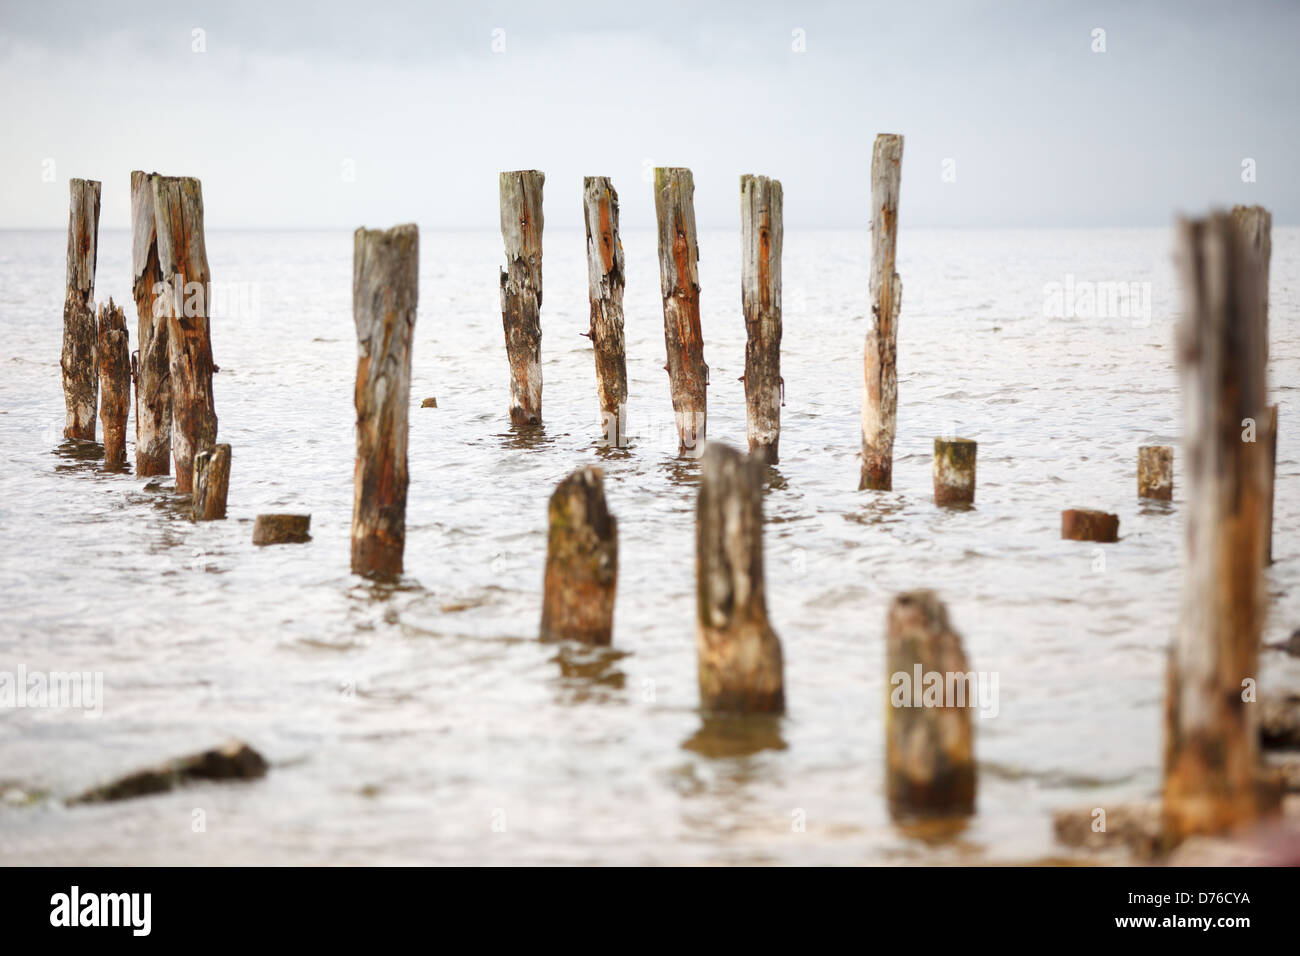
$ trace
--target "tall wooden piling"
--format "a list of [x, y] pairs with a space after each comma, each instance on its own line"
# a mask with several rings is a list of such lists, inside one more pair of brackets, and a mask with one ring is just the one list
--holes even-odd
[[598, 397], [603, 427], [603, 440], [611, 447], [621, 447], [627, 443], [626, 428], [627, 377], [625, 354], [623, 298], [625, 281], [624, 254], [619, 234], [619, 209], [617, 193], [608, 177], [584, 177], [584, 217], [586, 229], [590, 311], [590, 335], [595, 359]]
[[783, 235], [783, 195], [781, 182], [763, 176], [743, 175], [741, 179], [742, 266], [742, 303], [747, 335], [745, 373], [744, 377], [747, 417], [747, 434], [750, 453], [763, 455], [774, 466], [779, 460], [780, 412], [783, 394], [783, 381], [780, 371], [780, 351], [782, 332], [781, 270]]
[[418, 227], [408, 223], [385, 231], [359, 228], [354, 235], [353, 309], [359, 346], [355, 395], [357, 418], [357, 454], [354, 477], [354, 505], [351, 538], [351, 564], [353, 572], [368, 575], [399, 575], [403, 569], [407, 475], [408, 412], [411, 378], [411, 345], [418, 304]]
[[1244, 240], [1228, 215], [1217, 213], [1203, 220], [1179, 222], [1176, 257], [1184, 288], [1179, 353], [1183, 397], [1187, 487], [1186, 554], [1182, 603], [1169, 659], [1165, 720], [1164, 833], [1169, 845], [1191, 835], [1223, 832], [1253, 821], [1265, 807], [1256, 783], [1258, 760], [1255, 705], [1243, 700], [1243, 681], [1256, 678], [1263, 609], [1261, 586], [1261, 518], [1265, 497], [1263, 444], [1242, 441], [1242, 419], [1263, 419], [1266, 393], [1261, 300], [1265, 294], [1259, 247]]
[[901, 308], [902, 282], [895, 270], [898, 209], [903, 137], [896, 134], [879, 134], [874, 143], [871, 173], [872, 210], [872, 249], [869, 284], [872, 319], [866, 338], [864, 357], [864, 385], [862, 407], [862, 457], [859, 490], [892, 490], [892, 458], [896, 424], [897, 392], [896, 348], [898, 319]]
[[558, 485], [549, 502], [549, 528], [541, 626], [542, 640], [575, 640], [589, 645], [608, 646], [611, 642], [618, 563], [617, 525], [606, 504], [602, 470], [589, 465], [572, 473]]
[[228, 490], [232, 454], [230, 444], [223, 443], [196, 453], [194, 461], [194, 483], [192, 499], [192, 517], [194, 521], [215, 520], [226, 518]]
[[140, 477], [166, 475], [170, 472], [172, 417], [168, 333], [169, 297], [159, 261], [153, 182], [156, 175], [134, 170], [131, 174], [131, 207], [133, 294], [137, 309], [137, 348], [134, 365], [135, 403], [135, 474]]
[[655, 199], [668, 372], [679, 443], [679, 454], [698, 457], [703, 450], [706, 438], [708, 367], [704, 360], [699, 302], [698, 243], [693, 203], [693, 176], [688, 168], [655, 168]]
[[978, 686], [969, 667], [960, 636], [950, 624], [945, 604], [930, 590], [920, 590], [897, 595], [888, 611], [886, 640], [887, 706], [885, 723], [888, 803], [894, 817], [964, 815], [975, 811], [976, 773], [973, 748], [972, 711]]
[[542, 421], [542, 371], [540, 362], [542, 285], [543, 189], [545, 177], [539, 170], [501, 172], [499, 179], [501, 230], [505, 245], [507, 265], [500, 273], [501, 303], [508, 361], [511, 372], [510, 417], [513, 425], [534, 425]]
[[153, 176], [153, 194], [161, 275], [169, 290], [167, 315], [169, 364], [173, 431], [172, 440], [177, 493], [192, 492], [193, 456], [214, 446], [218, 431], [213, 392], [213, 366], [209, 319], [210, 277], [204, 238], [204, 215], [200, 181], [194, 178]]
[[718, 713], [780, 713], [784, 711], [783, 659], [780, 640], [769, 625], [766, 605], [762, 547], [764, 458], [747, 456], [726, 445], [714, 442], [704, 449], [696, 522], [697, 648], [701, 704], [706, 711]]
[[124, 313], [110, 298], [108, 306], [100, 305], [96, 317], [97, 335], [98, 376], [100, 385], [100, 415], [102, 426], [106, 469], [116, 471], [126, 467], [126, 428], [131, 399], [131, 380], [130, 351]]
[[66, 409], [64, 437], [94, 441], [96, 433], [96, 411], [98, 384], [96, 349], [97, 330], [93, 303], [100, 207], [101, 185], [98, 181], [71, 179], [66, 274], [66, 289], [63, 317], [61, 367]]

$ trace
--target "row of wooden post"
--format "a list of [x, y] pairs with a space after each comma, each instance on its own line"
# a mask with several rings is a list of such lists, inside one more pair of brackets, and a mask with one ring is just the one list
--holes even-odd
[[124, 312], [112, 302], [93, 309], [98, 237], [101, 184], [92, 180], [72, 179], [61, 365], [66, 405], [65, 438], [93, 441], [96, 435], [95, 412], [97, 392], [104, 435], [105, 468], [113, 471], [126, 468], [125, 440], [133, 380], [136, 416], [135, 471], [141, 478], [167, 474], [174, 456], [177, 492], [193, 494], [195, 519], [225, 517], [230, 446], [218, 446], [209, 315], [210, 278], [205, 247], [201, 187], [197, 179], [135, 172], [131, 176], [133, 294], [138, 314], [138, 349], [133, 361]]

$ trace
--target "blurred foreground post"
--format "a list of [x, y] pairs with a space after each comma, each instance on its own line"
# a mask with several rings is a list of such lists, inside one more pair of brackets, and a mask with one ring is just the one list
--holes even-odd
[[[1259, 290], [1257, 307], [1261, 314], [1259, 320], [1261, 327], [1257, 345], [1261, 353], [1261, 366], [1266, 376], [1270, 342], [1270, 326], [1268, 313], [1269, 283], [1271, 260], [1271, 214], [1264, 206], [1233, 206], [1230, 216], [1239, 240], [1249, 249], [1253, 266], [1258, 272], [1256, 280]], [[1264, 567], [1272, 563], [1272, 522], [1275, 476], [1277, 409], [1274, 404], [1259, 420], [1257, 440], [1265, 443], [1266, 455], [1264, 463], [1265, 501], [1262, 515], [1263, 527], [1261, 543]], [[1267, 403], [1267, 389], [1263, 397]]]
[[747, 456], [724, 444], [712, 443], [704, 451], [696, 520], [697, 648], [701, 704], [706, 711], [717, 713], [780, 713], [784, 711], [783, 660], [780, 641], [769, 625], [766, 606], [763, 561], [763, 477], [766, 462], [759, 456]]
[[1138, 497], [1161, 500], [1171, 500], [1173, 488], [1173, 448], [1169, 446], [1141, 446], [1138, 450]]
[[351, 537], [351, 569], [358, 574], [400, 575], [403, 569], [407, 488], [408, 411], [411, 379], [411, 345], [418, 303], [418, 227], [408, 223], [385, 231], [360, 228], [354, 234], [353, 310], [359, 346], [355, 392], [357, 419], [357, 455], [354, 474], [354, 504]]
[[1243, 439], [1243, 419], [1260, 420], [1265, 413], [1264, 278], [1258, 245], [1245, 241], [1229, 216], [1217, 212], [1206, 219], [1179, 223], [1175, 256], [1184, 288], [1179, 336], [1187, 483], [1186, 554], [1182, 604], [1169, 659], [1166, 701], [1163, 811], [1165, 843], [1171, 847], [1189, 835], [1220, 833], [1253, 821], [1264, 809], [1256, 778], [1259, 766], [1255, 704], [1246, 701], [1243, 681], [1256, 679], [1263, 606], [1261, 599], [1262, 516], [1265, 499], [1264, 444]]
[[616, 519], [608, 512], [603, 485], [603, 473], [599, 468], [587, 466], [572, 473], [558, 485], [550, 500], [548, 545], [545, 571], [541, 636], [542, 640], [575, 640], [591, 645], [608, 646], [611, 642], [618, 564]]
[[871, 167], [872, 249], [869, 285], [872, 321], [867, 333], [864, 358], [864, 386], [862, 408], [862, 458], [859, 490], [892, 490], [892, 458], [896, 424], [897, 392], [896, 348], [898, 319], [901, 307], [902, 282], [895, 270], [898, 209], [903, 137], [896, 134], [879, 134], [875, 140]]
[[586, 227], [590, 312], [590, 335], [595, 359], [598, 396], [603, 426], [603, 438], [610, 447], [621, 447], [627, 444], [626, 427], [627, 378], [625, 354], [623, 298], [625, 281], [624, 254], [619, 234], [619, 214], [618, 195], [607, 177], [584, 177], [584, 216]]
[[194, 486], [192, 500], [192, 518], [196, 521], [221, 519], [226, 517], [228, 485], [231, 465], [231, 445], [222, 443], [212, 449], [199, 452], [194, 459]]
[[972, 709], [989, 703], [978, 700], [978, 676], [970, 671], [959, 634], [951, 627], [945, 605], [932, 590], [920, 590], [896, 595], [887, 615], [886, 656], [890, 706], [886, 709], [887, 789], [890, 811], [895, 817], [964, 815], [975, 811], [976, 773], [973, 748]]
[[209, 321], [210, 277], [204, 238], [204, 214], [200, 181], [190, 177], [168, 177], [151, 175], [158, 263], [165, 290], [162, 304], [167, 326], [167, 345], [172, 407], [172, 450], [175, 463], [175, 490], [179, 493], [191, 492], [194, 455], [214, 447], [218, 428], [212, 384], [214, 370]]
[[93, 304], [101, 189], [101, 182], [71, 178], [66, 275], [66, 288], [63, 316], [61, 367], [66, 410], [64, 437], [94, 441], [96, 432], [96, 411], [98, 384], [96, 349], [97, 330]]
[[747, 413], [747, 434], [750, 453], [763, 455], [769, 464], [776, 465], [779, 459], [780, 416], [783, 382], [780, 372], [780, 350], [782, 333], [781, 268], [783, 236], [783, 195], [781, 182], [761, 176], [742, 175], [741, 181], [742, 261], [742, 303], [747, 335], [745, 372], [744, 379]]
[[693, 176], [688, 168], [656, 168], [654, 186], [668, 373], [678, 436], [678, 454], [697, 458], [702, 452], [706, 438], [708, 367], [704, 361], [699, 302], [698, 245], [693, 199]]
[[975, 496], [977, 443], [973, 440], [960, 438], [949, 439], [935, 438], [934, 443], [933, 474], [934, 500], [938, 506], [972, 504]]
[[131, 174], [131, 200], [133, 297], [136, 303], [138, 320], [137, 349], [133, 364], [135, 391], [135, 474], [140, 477], [166, 475], [170, 471], [172, 418], [167, 326], [168, 303], [163, 298], [166, 294], [159, 260], [154, 198], [153, 175], [134, 170]]
[[102, 422], [105, 469], [113, 471], [123, 470], [126, 465], [126, 428], [131, 398], [131, 379], [130, 352], [124, 312], [110, 299], [108, 306], [99, 305], [96, 318], [97, 332], [98, 376], [100, 383], [100, 417]]
[[511, 374], [510, 417], [513, 425], [530, 425], [541, 423], [542, 391], [542, 371], [540, 362], [542, 285], [543, 196], [544, 173], [534, 170], [501, 172], [499, 179], [500, 205], [500, 224], [506, 251], [507, 267], [500, 272], [500, 294], [507, 353]]

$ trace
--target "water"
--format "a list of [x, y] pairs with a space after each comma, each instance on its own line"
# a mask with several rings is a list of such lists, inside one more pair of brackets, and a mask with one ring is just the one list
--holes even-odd
[[[1067, 855], [1051, 840], [1051, 809], [1149, 796], [1158, 788], [1163, 658], [1180, 586], [1182, 460], [1172, 507], [1135, 499], [1137, 446], [1177, 442], [1179, 411], [1172, 339], [1176, 301], [1169, 230], [903, 232], [900, 397], [893, 494], [856, 492], [861, 365], [866, 322], [867, 232], [790, 231], [786, 237], [781, 464], [766, 498], [766, 564], [771, 619], [785, 646], [788, 714], [751, 754], [702, 727], [695, 680], [692, 529], [698, 467], [675, 457], [653, 233], [625, 235], [631, 449], [601, 455], [590, 344], [582, 234], [551, 229], [545, 237], [544, 439], [529, 443], [510, 433], [497, 275], [504, 256], [496, 232], [422, 234], [421, 305], [414, 346], [406, 580], [393, 590], [348, 574], [354, 436], [350, 234], [212, 231], [207, 249], [220, 296], [213, 326], [220, 439], [234, 445], [229, 521], [192, 525], [174, 497], [130, 475], [110, 475], [60, 439], [63, 408], [58, 366], [65, 244], [62, 232], [0, 233], [0, 669], [102, 671], [103, 718], [63, 710], [0, 710], [0, 774], [13, 799], [0, 803], [0, 858], [9, 863], [876, 863], [1000, 861]], [[976, 669], [999, 673], [998, 716], [976, 719], [980, 811], [960, 834], [924, 839], [891, 825], [883, 801], [884, 612], [894, 593], [923, 585], [941, 591]], [[613, 653], [587, 655], [537, 641], [548, 493], [575, 466], [602, 465], [622, 550]], [[1296, 543], [1300, 430], [1291, 426], [1300, 356], [1300, 230], [1274, 230], [1271, 392], [1282, 405], [1269, 640], [1300, 624]], [[711, 439], [745, 444], [738, 233], [706, 231], [700, 238]], [[123, 772], [231, 737], [246, 738], [274, 764], [260, 783], [200, 786], [119, 804], [65, 808], [62, 799]], [[1045, 289], [1068, 279], [1149, 283], [1150, 316], [1045, 317]], [[931, 439], [953, 431], [981, 442], [975, 510], [942, 511], [931, 504]], [[1118, 512], [1122, 542], [1107, 547], [1059, 540], [1059, 511], [1076, 505]], [[251, 522], [259, 511], [311, 511], [310, 544], [254, 549]], [[97, 297], [129, 302], [129, 235], [102, 234]], [[1296, 677], [1270, 656], [1260, 684]]]

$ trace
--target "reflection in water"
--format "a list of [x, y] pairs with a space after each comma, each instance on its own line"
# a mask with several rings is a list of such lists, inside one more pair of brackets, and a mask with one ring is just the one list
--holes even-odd
[[781, 717], [771, 715], [707, 715], [702, 718], [701, 729], [681, 744], [683, 748], [711, 758], [730, 758], [748, 756], [764, 750], [785, 750], [787, 745], [781, 735]]
[[522, 425], [510, 424], [508, 432], [497, 435], [503, 448], [528, 450], [543, 447], [552, 443], [556, 440], [556, 436], [548, 435], [543, 423]]
[[1173, 501], [1153, 499], [1139, 498], [1139, 514], [1146, 516], [1157, 516], [1172, 515], [1176, 513], [1176, 508]]
[[687, 488], [692, 488], [698, 485], [700, 477], [700, 460], [689, 458], [682, 457], [663, 459], [660, 464], [660, 469], [665, 475], [670, 483], [678, 487]]
[[895, 819], [895, 826], [902, 835], [922, 842], [929, 846], [936, 846], [954, 842], [964, 833], [968, 826], [970, 818], [965, 816], [949, 817]]
[[626, 676], [617, 665], [628, 653], [608, 647], [592, 647], [566, 641], [559, 646], [557, 655], [551, 660], [558, 665], [560, 674], [558, 702], [568, 704], [579, 704], [594, 700], [607, 700], [612, 697], [611, 691], [621, 691], [625, 686]]
[[103, 448], [101, 444], [89, 440], [66, 439], [53, 448], [52, 452], [68, 463], [55, 465], [55, 470], [61, 472], [96, 470], [96, 464], [103, 461]]
[[766, 490], [786, 490], [788, 487], [788, 482], [776, 465], [768, 465], [766, 470], [765, 481], [765, 486]]

